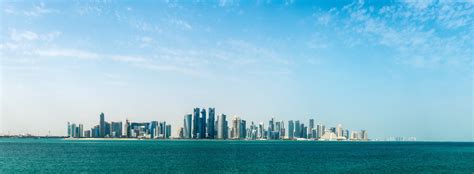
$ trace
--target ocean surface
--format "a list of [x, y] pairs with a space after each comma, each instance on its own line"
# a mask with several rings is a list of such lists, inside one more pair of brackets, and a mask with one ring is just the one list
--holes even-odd
[[2, 138], [0, 142], [0, 173], [320, 173], [324, 172], [337, 173], [474, 173], [474, 143], [470, 142], [326, 142], [304, 141], [213, 141], [171, 140], [167, 141], [159, 140], [125, 140], [121, 141], [99, 140], [28, 139], [20, 139]]

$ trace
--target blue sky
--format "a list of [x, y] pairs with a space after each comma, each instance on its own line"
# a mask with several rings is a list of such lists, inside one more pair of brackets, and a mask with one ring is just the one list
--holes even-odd
[[192, 111], [193, 107], [216, 107], [216, 112], [239, 116], [249, 121], [268, 123], [269, 118], [273, 116], [278, 120], [303, 120], [306, 124], [309, 117], [330, 127], [340, 123], [346, 128], [353, 130], [367, 129], [371, 138], [382, 138], [398, 136], [413, 137], [423, 140], [473, 140], [474, 128], [472, 95], [473, 89], [473, 23], [474, 1], [451, 1], [443, 2], [426, 0], [416, 1], [318, 1], [223, 1], [75, 1], [68, 3], [57, 1], [2, 1], [0, 46], [1, 54], [1, 102], [0, 133], [7, 133], [66, 134], [66, 121], [82, 123], [88, 128], [98, 123], [98, 114], [104, 111], [107, 120], [124, 120], [128, 118], [133, 121], [164, 120], [171, 123], [174, 130], [182, 124], [183, 115]]

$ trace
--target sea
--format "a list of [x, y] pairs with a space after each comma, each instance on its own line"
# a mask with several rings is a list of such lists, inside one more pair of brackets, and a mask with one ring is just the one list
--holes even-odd
[[330, 142], [308, 141], [246, 141], [226, 140], [222, 141], [214, 140], [88, 140], [42, 139], [0, 138], [0, 173], [165, 173], [470, 173], [474, 173], [474, 142]]

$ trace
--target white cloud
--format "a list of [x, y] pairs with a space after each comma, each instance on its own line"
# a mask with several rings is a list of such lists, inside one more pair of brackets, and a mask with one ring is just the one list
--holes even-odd
[[[340, 41], [351, 47], [372, 45], [377, 46], [383, 46], [394, 50], [396, 54], [394, 57], [401, 63], [412, 65], [415, 67], [432, 67], [446, 65], [451, 65], [455, 62], [463, 62], [468, 63], [473, 60], [466, 58], [473, 54], [472, 43], [473, 37], [472, 28], [474, 9], [471, 4], [463, 3], [444, 3], [428, 1], [409, 1], [410, 5], [395, 3], [377, 9], [371, 8], [367, 4], [361, 3], [353, 3], [335, 11], [331, 10], [316, 13], [315, 17], [318, 26], [333, 28], [337, 34]], [[329, 23], [319, 18], [326, 15], [330, 15], [327, 18], [335, 19], [336, 21]]]
[[36, 50], [35, 53], [36, 54], [40, 56], [47, 57], [61, 57], [70, 58], [89, 59], [95, 59], [99, 58], [99, 54], [87, 51], [74, 49], [51, 49], [47, 50]]
[[30, 31], [18, 32], [15, 30], [11, 32], [10, 37], [13, 41], [19, 42], [25, 40], [31, 41], [36, 40], [39, 38], [38, 34], [35, 33]]
[[111, 59], [115, 61], [124, 62], [139, 63], [146, 62], [149, 60], [142, 57], [134, 56], [117, 55], [113, 55], [115, 56], [111, 56]]
[[192, 26], [188, 23], [185, 21], [177, 19], [173, 19], [175, 20], [171, 20], [171, 24], [172, 23], [177, 26], [184, 30], [191, 30], [192, 28]]

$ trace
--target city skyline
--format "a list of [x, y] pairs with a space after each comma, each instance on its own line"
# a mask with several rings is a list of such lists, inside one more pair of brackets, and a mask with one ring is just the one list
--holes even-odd
[[173, 125], [173, 135], [177, 125], [184, 125], [184, 115], [192, 108], [204, 106], [216, 107], [214, 122], [221, 113], [226, 114], [229, 126], [235, 114], [245, 121], [248, 128], [251, 120], [267, 122], [272, 116], [281, 120], [298, 120], [309, 126], [309, 119], [314, 119], [314, 128], [319, 122], [336, 127], [339, 123], [356, 130], [369, 130], [370, 138], [379, 139], [390, 137], [415, 137], [419, 140], [454, 141], [474, 141], [473, 65], [474, 25], [472, 1], [440, 1], [436, 0], [408, 1], [291, 1], [237, 1], [231, 0], [209, 1], [80, 1], [70, 2], [33, 0], [29, 1], [1, 1], [0, 60], [0, 134], [12, 134], [29, 133], [37, 135], [65, 135], [65, 125], [68, 121], [81, 124], [88, 129], [96, 125], [98, 113], [104, 112], [108, 121], [114, 120], [124, 122], [127, 118], [139, 123], [166, 119], [166, 124]]
[[100, 113], [98, 124], [88, 129], [84, 129], [84, 125], [80, 123], [67, 122], [67, 138], [123, 138], [146, 139], [205, 139], [228, 140], [307, 140], [330, 141], [366, 141], [373, 140], [377, 141], [379, 139], [370, 139], [366, 130], [352, 130], [343, 128], [340, 123], [335, 127], [326, 126], [321, 123], [314, 124], [314, 119], [309, 119], [307, 127], [303, 121], [295, 120], [287, 120], [287, 129], [284, 120], [277, 120], [272, 116], [267, 125], [265, 122], [259, 122], [249, 121], [249, 126], [247, 126], [247, 120], [235, 115], [231, 118], [230, 125], [226, 115], [222, 113], [217, 116], [217, 121], [215, 118], [215, 108], [209, 107], [208, 112], [203, 108], [194, 108], [192, 113], [185, 114], [183, 120], [183, 124], [176, 129], [175, 136], [172, 136], [172, 126], [163, 121], [134, 122], [127, 119], [123, 125], [121, 121], [114, 121], [106, 122], [104, 113]]

